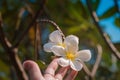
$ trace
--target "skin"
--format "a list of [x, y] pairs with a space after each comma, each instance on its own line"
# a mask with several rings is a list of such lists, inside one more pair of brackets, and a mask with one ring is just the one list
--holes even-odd
[[[73, 70], [70, 71], [69, 69], [71, 68], [67, 67], [61, 67], [58, 71], [57, 68], [58, 68], [58, 65], [57, 60], [59, 59], [54, 59], [48, 66], [46, 70], [45, 69], [45, 74], [42, 74], [40, 69], [36, 62], [32, 61], [33, 60], [28, 60], [23, 63], [23, 67], [26, 68], [24, 69], [28, 71], [30, 78], [30, 80], [63, 80], [64, 77], [64, 80], [74, 80], [78, 72]], [[57, 71], [56, 73], [56, 69]]]

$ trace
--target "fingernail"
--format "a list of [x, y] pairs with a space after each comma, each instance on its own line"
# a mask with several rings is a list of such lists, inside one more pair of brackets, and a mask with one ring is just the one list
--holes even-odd
[[31, 64], [27, 61], [26, 60], [23, 64], [23, 67], [27, 70], [31, 68]]

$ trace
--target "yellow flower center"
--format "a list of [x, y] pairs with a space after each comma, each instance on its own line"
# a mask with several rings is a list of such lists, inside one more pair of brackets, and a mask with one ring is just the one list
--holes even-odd
[[60, 43], [57, 45], [64, 47], [66, 46], [64, 45], [66, 44]]
[[75, 55], [71, 53], [67, 53], [66, 56], [66, 58], [70, 60], [74, 60], [75, 59]]

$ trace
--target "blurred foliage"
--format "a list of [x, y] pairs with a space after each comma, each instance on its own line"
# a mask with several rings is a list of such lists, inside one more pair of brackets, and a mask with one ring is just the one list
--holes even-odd
[[[97, 44], [101, 44], [101, 45], [103, 49], [103, 53], [101, 62], [96, 74], [95, 79], [96, 80], [119, 80], [120, 78], [120, 68], [119, 70], [120, 65], [120, 61], [116, 60], [113, 64], [112, 60], [113, 61], [111, 54], [112, 54], [108, 48], [103, 41], [103, 40], [95, 25], [91, 19], [91, 17], [89, 13], [86, 4], [83, 2], [86, 0], [47, 0], [44, 10], [44, 14], [38, 18], [48, 18], [56, 22], [60, 27], [65, 35], [73, 34], [79, 37], [80, 43], [80, 49], [90, 49], [92, 52], [92, 58], [87, 65], [90, 69], [91, 70], [94, 63], [96, 59], [97, 52], [96, 47]], [[6, 35], [10, 41], [10, 42], [14, 44], [24, 29], [28, 26], [32, 19], [34, 13], [36, 13], [39, 7], [40, 0], [0, 0], [0, 13], [2, 14], [3, 24], [3, 28]], [[34, 47], [35, 34], [35, 30], [34, 25], [29, 31], [29, 32], [25, 37], [21, 44], [19, 45], [18, 50], [18, 54], [22, 62], [27, 59], [34, 59], [35, 54], [33, 53], [35, 52]], [[1, 45], [0, 46], [0, 80], [15, 80], [12, 75], [13, 75], [14, 70], [11, 70], [11, 66], [13, 66], [9, 63], [9, 59], [7, 55], [4, 51]], [[37, 62], [41, 69], [44, 70], [49, 63], [53, 59], [50, 57], [54, 55], [52, 53], [48, 53], [44, 52], [41, 48], [41, 50], [39, 50], [40, 57], [39, 55], [39, 60], [37, 60]], [[41, 31], [41, 46], [43, 46], [48, 40], [48, 36], [50, 32], [54, 30], [54, 29], [51, 25], [47, 24], [42, 24], [40, 25]], [[112, 6], [114, 7], [109, 8], [103, 15], [99, 16], [100, 20], [108, 18], [116, 14], [117, 13], [116, 6]], [[91, 4], [92, 4], [95, 11], [99, 8], [99, 5], [101, 0], [91, 0]], [[81, 70], [75, 80], [85, 80], [86, 74]], [[120, 28], [120, 18], [116, 18], [115, 21], [115, 25], [119, 26]], [[120, 43], [116, 43], [118, 50], [120, 50]], [[111, 68], [114, 64], [116, 66], [112, 68]]]
[[99, 17], [99, 19], [103, 19], [108, 18], [114, 15], [117, 11], [117, 7], [115, 6], [114, 6], [110, 8], [105, 12], [104, 12], [102, 16]]
[[120, 17], [115, 19], [115, 23], [119, 28], [120, 26]]
[[96, 11], [97, 10], [99, 6], [100, 0], [91, 0], [92, 6], [93, 4], [93, 9]]

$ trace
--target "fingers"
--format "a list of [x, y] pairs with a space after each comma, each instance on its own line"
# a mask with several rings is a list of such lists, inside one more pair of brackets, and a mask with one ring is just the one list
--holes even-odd
[[23, 63], [23, 67], [28, 71], [30, 78], [30, 80], [44, 80], [44, 79], [37, 64], [33, 61], [29, 60], [28, 60]]
[[70, 75], [69, 73], [65, 80], [74, 80], [78, 73], [79, 72], [72, 70], [70, 73]]
[[[39, 68], [37, 64], [38, 63], [33, 62], [35, 61], [28, 60], [23, 63], [23, 67], [28, 71], [30, 78], [30, 80], [41, 80], [49, 79], [51, 77], [52, 80], [54, 79], [54, 78], [59, 80], [63, 80], [63, 78], [66, 74], [66, 73], [69, 68], [70, 67], [63, 67], [58, 71], [56, 75], [55, 74], [56, 69], [58, 68], [58, 64], [57, 63], [58, 59], [54, 59], [49, 65], [45, 72], [46, 74], [44, 76], [44, 77], [43, 77]], [[68, 76], [64, 79], [67, 80], [74, 80], [78, 72], [73, 70], [67, 75]], [[43, 78], [45, 77], [45, 79]]]
[[57, 73], [55, 76], [55, 78], [59, 80], [63, 80], [63, 78], [66, 74], [67, 71], [69, 67], [62, 67]]
[[55, 74], [55, 72], [58, 67], [58, 62], [57, 64], [58, 59], [54, 59], [48, 66], [46, 70], [45, 71], [45, 75], [48, 74], [50, 74], [54, 76]]
[[[57, 64], [58, 59], [54, 59], [49, 65], [45, 72], [45, 76], [44, 74], [45, 79], [47, 79], [47, 80], [51, 78], [51, 76], [53, 77], [57, 80], [63, 80], [63, 78], [66, 74], [68, 70], [70, 67], [68, 66], [69, 67], [64, 67], [60, 68], [60, 69], [55, 76], [55, 71], [56, 71], [58, 67], [58, 62]], [[69, 74], [66, 76], [65, 80], [74, 80], [78, 72], [77, 71], [71, 70]], [[54, 80], [55, 79], [53, 79], [53, 80]], [[51, 79], [51, 80], [52, 80], [52, 79]]]

